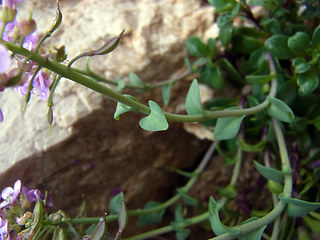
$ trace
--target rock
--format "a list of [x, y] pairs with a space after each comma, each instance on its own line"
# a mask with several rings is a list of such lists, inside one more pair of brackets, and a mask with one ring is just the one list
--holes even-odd
[[[46, 117], [47, 111], [46, 103], [33, 96], [24, 113], [21, 112], [25, 100], [12, 88], [0, 94], [1, 107], [6, 117], [1, 125], [0, 140], [1, 147], [0, 164], [2, 174], [0, 178], [0, 187], [11, 185], [17, 178], [21, 179], [24, 185], [48, 190], [52, 195], [57, 208], [62, 208], [71, 214], [75, 214], [84, 194], [89, 203], [90, 214], [101, 215], [108, 210], [108, 202], [114, 189], [120, 188], [124, 193], [130, 207], [144, 207], [140, 204], [150, 200], [165, 200], [172, 194], [176, 186], [181, 186], [172, 167], [185, 169], [195, 167], [198, 159], [208, 146], [209, 141], [201, 141], [184, 131], [181, 124], [171, 122], [168, 132], [148, 133], [139, 128], [139, 121], [143, 115], [136, 113], [128, 113], [121, 117], [120, 121], [114, 121], [113, 116], [115, 103], [96, 93], [70, 81], [63, 79], [59, 85], [54, 97], [54, 124], [49, 137]], [[95, 49], [125, 29], [125, 35], [119, 47], [108, 56], [94, 57], [89, 64], [92, 70], [106, 77], [113, 79], [118, 76], [125, 77], [130, 72], [136, 72], [145, 82], [154, 82], [170, 78], [183, 64], [183, 59], [186, 55], [185, 44], [187, 37], [191, 35], [203, 36], [210, 27], [213, 20], [212, 8], [202, 7], [199, 0], [184, 1], [180, 0], [163, 1], [151, 0], [136, 1], [112, 0], [105, 1], [93, 0], [70, 1], [61, 1], [61, 10], [64, 17], [62, 25], [44, 46], [49, 47], [65, 45], [69, 59], [84, 51]], [[29, 9], [33, 9], [33, 16], [37, 21], [39, 33], [47, 30], [55, 16], [55, 1], [42, 1], [32, 0], [23, 2], [20, 14], [27, 14]], [[174, 94], [172, 106], [177, 106], [183, 102], [190, 82], [174, 85]], [[161, 103], [160, 90], [155, 90], [144, 93], [129, 92], [145, 103], [150, 99]], [[79, 61], [74, 66], [82, 69], [84, 61]]]

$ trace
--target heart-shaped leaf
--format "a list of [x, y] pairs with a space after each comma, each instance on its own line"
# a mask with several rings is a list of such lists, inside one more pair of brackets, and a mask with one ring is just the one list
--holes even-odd
[[190, 87], [187, 95], [185, 104], [186, 106], [186, 110], [189, 115], [202, 114], [201, 100], [200, 95], [199, 87], [196, 79], [194, 79]]
[[141, 128], [147, 131], [162, 131], [167, 130], [169, 125], [163, 112], [159, 105], [153, 101], [149, 100], [151, 101], [148, 102], [151, 110], [151, 112], [148, 116], [141, 119], [139, 123]]

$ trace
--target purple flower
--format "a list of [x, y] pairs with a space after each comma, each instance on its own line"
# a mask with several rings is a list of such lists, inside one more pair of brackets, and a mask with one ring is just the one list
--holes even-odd
[[17, 180], [14, 185], [14, 188], [10, 187], [6, 187], [2, 192], [1, 196], [4, 200], [0, 205], [0, 209], [1, 209], [6, 206], [13, 203], [17, 198], [18, 194], [20, 193], [21, 185], [21, 181], [19, 180]]
[[8, 72], [11, 66], [12, 62], [12, 60], [10, 55], [7, 49], [4, 45], [0, 44], [0, 73], [4, 73]]
[[6, 219], [2, 219], [0, 216], [0, 240], [9, 240], [10, 238], [9, 234], [8, 233], [8, 221]]
[[[33, 82], [33, 86], [37, 91], [41, 100], [47, 100], [50, 92], [49, 87], [51, 83], [51, 79], [49, 78], [49, 74], [45, 73], [47, 72], [40, 71], [36, 76]], [[31, 73], [30, 73], [27, 80], [24, 84], [19, 86], [16, 88], [21, 94], [25, 96], [26, 95], [28, 91], [28, 87], [32, 78], [33, 74]]]
[[[17, 21], [15, 19], [14, 21], [7, 24], [3, 35], [3, 40], [10, 42], [12, 42], [15, 34], [15, 28], [19, 28], [19, 25]], [[34, 50], [38, 42], [38, 33], [36, 29], [34, 32], [24, 38], [23, 47], [29, 50]], [[2, 23], [1, 24], [2, 26]]]

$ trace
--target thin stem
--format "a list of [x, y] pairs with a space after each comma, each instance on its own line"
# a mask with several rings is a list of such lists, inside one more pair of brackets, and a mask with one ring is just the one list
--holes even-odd
[[[212, 240], [229, 240], [233, 239], [238, 238], [258, 229], [274, 221], [282, 214], [286, 207], [286, 203], [280, 200], [276, 205], [273, 210], [264, 216], [256, 220], [237, 226], [241, 230], [239, 235], [233, 235], [229, 233], [226, 233], [211, 239]], [[273, 124], [276, 136], [279, 149], [282, 166], [282, 171], [284, 171], [291, 168], [290, 163], [288, 157], [287, 150], [285, 146], [285, 142], [283, 134], [280, 128], [278, 120], [273, 119]], [[287, 173], [284, 178], [284, 189], [283, 193], [287, 195], [291, 196], [292, 188], [292, 178], [291, 173]]]
[[[146, 83], [142, 86], [130, 85], [132, 84], [127, 83], [125, 84], [125, 88], [140, 90], [146, 90], [158, 88], [164, 86], [168, 84], [173, 84], [178, 81], [179, 81], [192, 74], [193, 74], [193, 72], [189, 70], [187, 70], [182, 73], [176, 76], [166, 80], [160, 82], [152, 83]], [[84, 75], [92, 78], [97, 81], [107, 83], [116, 86], [118, 83], [115, 81], [101, 77], [101, 76], [91, 71], [87, 68], [86, 70], [82, 70], [75, 68], [73, 68], [73, 70]], [[206, 64], [206, 60], [196, 65], [197, 68], [202, 66]]]
[[[29, 51], [14, 44], [4, 41], [0, 41], [10, 50], [15, 53], [20, 54], [27, 57], [31, 60], [37, 63], [41, 66], [46, 68], [62, 76], [89, 88], [106, 96], [116, 101], [124, 104], [131, 107], [137, 111], [146, 114], [150, 114], [150, 108], [143, 104], [124, 96], [121, 94], [79, 73], [72, 68], [68, 69], [65, 65], [52, 61], [36, 53]], [[245, 109], [234, 110], [218, 111], [205, 111], [203, 115], [200, 114], [196, 115], [184, 115], [180, 114], [164, 113], [168, 121], [183, 122], [199, 122], [223, 117], [240, 116], [253, 114], [262, 110], [266, 108], [269, 104], [269, 100], [267, 98], [265, 101], [258, 105], [254, 107]], [[275, 89], [274, 85], [277, 83], [273, 80], [271, 89]]]
[[[183, 188], [185, 192], [188, 192], [192, 187], [195, 183], [198, 178], [198, 177], [204, 170], [211, 158], [214, 152], [216, 147], [216, 143], [212, 143], [199, 165], [194, 172], [194, 174]], [[148, 214], [156, 212], [166, 208], [170, 206], [179, 200], [181, 197], [178, 193], [171, 198], [165, 202], [155, 207], [147, 209], [143, 209], [129, 210], [127, 213], [128, 216], [136, 216]], [[73, 224], [94, 223], [96, 223], [101, 218], [80, 218], [78, 219], [70, 219], [69, 222]], [[106, 216], [105, 222], [109, 222], [114, 221], [118, 219], [118, 215], [116, 214], [111, 214], [113, 215]]]

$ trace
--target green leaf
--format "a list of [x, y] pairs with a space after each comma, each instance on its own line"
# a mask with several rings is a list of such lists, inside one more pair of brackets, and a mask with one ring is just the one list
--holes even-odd
[[[221, 22], [219, 22], [220, 17], [222, 17], [221, 15], [218, 19], [219, 34], [219, 38], [225, 47], [226, 46], [227, 46], [230, 41], [231, 37], [232, 37], [233, 27], [233, 23], [231, 19], [226, 23], [224, 23], [225, 19], [221, 20]], [[230, 16], [226, 16], [228, 17]], [[226, 18], [228, 19], [230, 18]]]
[[216, 202], [213, 197], [210, 197], [209, 204], [209, 219], [213, 232], [217, 235], [222, 235], [220, 234], [228, 233], [232, 235], [238, 235], [241, 231], [242, 230], [238, 227], [229, 227], [224, 225], [220, 220], [218, 212], [218, 206]]
[[199, 57], [203, 56], [207, 56], [209, 52], [207, 47], [200, 38], [195, 36], [192, 36], [187, 39], [187, 43], [186, 44], [188, 52], [193, 56]]
[[192, 206], [196, 206], [198, 203], [196, 199], [186, 194], [184, 190], [182, 189], [184, 188], [178, 188], [177, 191], [178, 193], [182, 198], [186, 204]]
[[320, 231], [320, 227], [319, 229], [320, 224], [320, 220], [319, 219], [315, 219], [309, 216], [304, 216], [302, 217], [304, 221], [308, 226], [314, 233], [318, 233], [319, 235]]
[[312, 121], [317, 130], [320, 131], [320, 116], [318, 116], [314, 119], [312, 120], [314, 121]]
[[[149, 214], [143, 214], [139, 215], [139, 218], [137, 224], [139, 226], [141, 226], [149, 224], [153, 224], [158, 223], [162, 221], [162, 218], [165, 212], [165, 208], [162, 209]], [[145, 209], [151, 209], [153, 208], [161, 205], [161, 203], [150, 201], [151, 202], [147, 202], [144, 208]]]
[[202, 114], [202, 109], [200, 95], [199, 87], [196, 79], [194, 79], [190, 87], [187, 95], [185, 104], [186, 106], [186, 110], [189, 115]]
[[184, 62], [190, 72], [194, 72], [194, 70], [189, 59], [188, 58], [184, 58]]
[[298, 73], [304, 73], [308, 71], [311, 67], [311, 65], [307, 63], [304, 59], [305, 58], [296, 58], [292, 61], [292, 65], [295, 67], [295, 72]]
[[232, 186], [228, 186], [224, 188], [219, 188], [221, 187], [217, 186], [217, 189], [220, 195], [224, 196], [222, 197], [231, 198], [235, 198], [237, 195], [237, 191], [236, 191], [235, 187]]
[[273, 34], [277, 34], [281, 33], [281, 26], [278, 20], [279, 19], [273, 18], [266, 18], [262, 19], [260, 24], [261, 24], [266, 32]]
[[220, 69], [220, 68], [221, 67], [218, 66], [214, 67], [211, 71], [211, 77], [210, 82], [212, 87], [217, 89], [221, 89], [223, 86], [223, 80], [222, 75]]
[[131, 84], [132, 85], [138, 88], [143, 88], [147, 85], [140, 79], [140, 77], [134, 73], [129, 73], [129, 80]]
[[265, 46], [266, 50], [270, 52], [273, 56], [279, 59], [285, 60], [287, 59], [291, 59], [293, 55], [291, 51], [288, 46], [288, 37], [284, 35], [277, 34], [269, 38], [265, 41]]
[[161, 91], [162, 93], [162, 98], [165, 106], [167, 106], [170, 100], [171, 90], [171, 86], [173, 85], [169, 83], [169, 84], [164, 85], [161, 90], [163, 91]]
[[262, 235], [264, 231], [267, 226], [268, 225], [265, 225], [263, 226], [257, 230], [254, 231], [244, 235], [245, 236], [240, 237], [239, 240], [256, 240], [261, 239]]
[[312, 38], [312, 47], [318, 50], [319, 52], [320, 50], [320, 24], [315, 30], [313, 33]]
[[224, 58], [224, 59], [221, 60], [220, 63], [221, 68], [225, 71], [228, 78], [228, 79], [232, 80], [237, 83], [241, 84], [245, 84], [246, 83], [239, 72], [228, 60]]
[[283, 194], [280, 194], [279, 199], [285, 203], [289, 204], [288, 205], [287, 209], [287, 213], [289, 216], [296, 217], [300, 217], [305, 215], [320, 208], [320, 202], [316, 203], [309, 202], [298, 199], [288, 197]]
[[267, 167], [266, 167], [262, 165], [256, 161], [254, 161], [255, 168], [257, 169], [260, 174], [266, 178], [266, 179], [271, 180], [278, 182], [282, 182], [285, 174], [279, 170], [273, 168]]
[[274, 75], [247, 75], [245, 78], [248, 83], [255, 84], [259, 84], [264, 85], [264, 84], [269, 82], [273, 80], [274, 79]]
[[248, 152], [262, 152], [264, 149], [266, 144], [266, 140], [262, 140], [259, 142], [255, 144], [249, 144], [245, 142], [246, 141], [242, 139], [242, 140], [239, 141], [239, 144], [242, 150]]
[[314, 71], [309, 71], [307, 72], [302, 74], [298, 74], [297, 81], [297, 83], [299, 87], [299, 94], [303, 96], [309, 95], [318, 87], [319, 83], [319, 79], [317, 75]]
[[117, 83], [117, 87], [116, 91], [118, 91], [118, 92], [125, 88], [125, 82], [119, 77], [116, 78]]
[[[219, 140], [225, 140], [233, 138], [237, 135], [242, 121], [245, 117], [245, 115], [237, 117], [231, 117], [219, 118], [217, 121], [216, 127], [214, 131], [214, 139]], [[225, 110], [239, 109], [237, 108], [229, 108]]]
[[241, 53], [244, 54], [249, 54], [258, 49], [259, 48], [263, 47], [263, 43], [255, 38], [253, 37], [245, 36], [241, 35], [237, 35], [232, 38], [232, 45], [236, 51]]
[[216, 43], [215, 39], [211, 38], [209, 38], [208, 41], [208, 46], [209, 54], [210, 56], [214, 56], [216, 53]]
[[109, 204], [109, 208], [112, 213], [118, 213], [120, 209], [122, 201], [124, 200], [124, 194], [121, 192], [115, 196], [111, 199]]
[[215, 13], [218, 13], [222, 12], [231, 11], [234, 7], [236, 3], [236, 1], [234, 0], [208, 0], [209, 4], [210, 4], [215, 7]]
[[176, 236], [177, 240], [183, 240], [188, 239], [186, 238], [190, 235], [191, 231], [192, 230], [188, 229], [178, 228], [180, 229], [176, 229]]
[[290, 122], [294, 121], [294, 115], [292, 111], [288, 105], [279, 99], [268, 96], [269, 97], [267, 97], [270, 102], [270, 104], [267, 110], [267, 113], [272, 117], [284, 122]]
[[269, 8], [273, 5], [273, 1], [271, 0], [250, 0], [249, 3], [250, 6], [263, 6]]
[[[120, 119], [120, 115], [127, 112], [131, 111], [135, 111], [134, 109], [122, 103], [118, 102], [117, 105], [116, 110], [114, 114], [114, 118], [115, 120], [119, 120]], [[124, 94], [123, 96], [127, 97], [135, 101], [136, 101], [138, 100], [134, 97], [130, 95]]]
[[303, 32], [296, 32], [293, 36], [289, 37], [288, 41], [288, 45], [289, 47], [295, 54], [300, 55], [304, 55], [309, 47], [309, 42], [310, 40], [307, 34]]
[[175, 173], [176, 172], [180, 175], [185, 177], [190, 178], [197, 176], [199, 176], [199, 173], [195, 172], [187, 172], [179, 169], [175, 169]]
[[158, 104], [151, 100], [148, 101], [151, 111], [151, 113], [146, 117], [140, 120], [139, 124], [141, 128], [147, 131], [162, 131], [167, 130], [169, 126], [165, 116], [162, 110]]
[[282, 193], [284, 188], [283, 185], [280, 184], [280, 183], [270, 180], [269, 179], [267, 185], [270, 192], [278, 195]]

